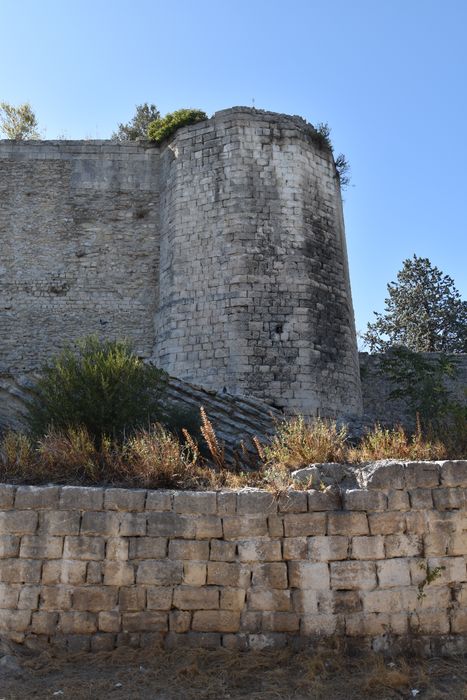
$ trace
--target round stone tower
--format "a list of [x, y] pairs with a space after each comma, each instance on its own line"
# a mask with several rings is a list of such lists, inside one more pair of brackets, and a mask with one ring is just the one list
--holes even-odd
[[342, 418], [361, 415], [361, 390], [339, 181], [332, 154], [315, 130], [300, 118], [244, 108], [235, 108], [216, 113], [210, 120], [180, 130], [160, 151], [160, 254], [159, 299], [155, 331], [155, 360], [172, 375], [208, 388], [257, 397], [284, 409], [286, 413]]

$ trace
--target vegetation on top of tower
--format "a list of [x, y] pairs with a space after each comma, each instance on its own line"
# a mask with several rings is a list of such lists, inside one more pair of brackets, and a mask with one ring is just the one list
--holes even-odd
[[172, 113], [168, 113], [165, 117], [156, 119], [149, 124], [148, 131], [148, 136], [150, 140], [155, 142], [160, 143], [171, 136], [180, 128], [184, 126], [197, 123], [208, 119], [207, 113], [194, 109], [181, 109]]
[[117, 131], [112, 134], [112, 139], [120, 141], [133, 141], [139, 139], [146, 140], [148, 137], [148, 128], [151, 122], [160, 118], [160, 113], [155, 104], [144, 103], [136, 106], [136, 111], [134, 116], [127, 124], [119, 123]]
[[[331, 128], [327, 122], [320, 122], [314, 128], [312, 137], [314, 142], [320, 147], [324, 149], [328, 149], [333, 154], [334, 151], [331, 139]], [[342, 152], [335, 157], [335, 165], [341, 188], [344, 189], [348, 187], [350, 183], [350, 165], [346, 157]]]
[[21, 140], [36, 139], [40, 139], [40, 134], [37, 128], [38, 125], [36, 117], [29, 103], [25, 103], [16, 107], [6, 102], [0, 102], [0, 133], [3, 133], [9, 139]]

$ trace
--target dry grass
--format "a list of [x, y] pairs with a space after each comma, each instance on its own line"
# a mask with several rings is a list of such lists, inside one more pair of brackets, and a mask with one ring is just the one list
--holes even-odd
[[411, 690], [419, 690], [417, 696], [426, 700], [445, 698], [467, 698], [467, 681], [464, 658], [429, 660], [395, 658], [391, 662], [375, 654], [348, 656], [340, 647], [324, 646], [320, 649], [297, 652], [286, 650], [241, 653], [222, 650], [211, 651], [191, 649], [168, 652], [155, 648], [143, 650], [120, 649], [112, 653], [75, 656], [68, 658], [47, 652], [23, 660], [24, 673], [20, 680], [2, 682], [2, 697], [11, 700], [28, 697], [47, 698], [62, 690], [60, 697], [76, 700], [92, 699], [139, 700], [218, 700], [225, 697], [234, 700], [306, 700], [354, 700], [364, 698], [379, 700], [389, 700], [414, 697]]
[[387, 429], [377, 425], [356, 445], [350, 444], [346, 427], [337, 427], [336, 423], [318, 419], [312, 422], [296, 417], [278, 424], [276, 433], [269, 444], [261, 444], [256, 438], [253, 442], [258, 456], [253, 458], [244, 448], [229, 465], [224, 448], [206, 414], [202, 408], [202, 432], [210, 457], [203, 457], [197, 443], [185, 429], [181, 440], [158, 424], [136, 433], [120, 443], [104, 438], [98, 448], [84, 427], [59, 431], [51, 429], [38, 443], [33, 444], [26, 435], [10, 432], [6, 433], [0, 445], [0, 481], [16, 481], [70, 483], [111, 483], [117, 485], [153, 488], [212, 489], [258, 486], [279, 494], [290, 488], [306, 488], [292, 481], [291, 471], [312, 463], [335, 462], [355, 464], [385, 459], [416, 460], [432, 460], [466, 457], [466, 452], [457, 453], [451, 442], [424, 435], [419, 425], [412, 436], [401, 427]]

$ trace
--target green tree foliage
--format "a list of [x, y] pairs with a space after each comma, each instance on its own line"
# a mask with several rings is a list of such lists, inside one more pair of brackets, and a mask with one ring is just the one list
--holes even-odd
[[383, 352], [393, 346], [403, 346], [415, 352], [430, 352], [461, 353], [467, 352], [467, 301], [463, 301], [451, 278], [432, 265], [429, 259], [415, 256], [411, 259], [404, 260], [402, 269], [397, 276], [397, 281], [387, 285], [389, 295], [385, 302], [385, 313], [375, 313], [376, 321], [368, 324], [367, 331], [362, 338], [372, 351]]
[[0, 102], [0, 131], [9, 139], [24, 140], [40, 138], [37, 121], [36, 117], [29, 103], [22, 104], [16, 107], [5, 102]]
[[134, 117], [126, 124], [119, 124], [117, 131], [112, 134], [112, 139], [122, 141], [133, 141], [137, 139], [144, 140], [148, 138], [148, 128], [150, 123], [160, 118], [160, 113], [156, 106], [157, 105], [146, 103], [136, 106], [136, 112]]
[[174, 133], [180, 128], [184, 126], [206, 120], [208, 118], [205, 112], [199, 110], [189, 109], [181, 109], [172, 113], [168, 113], [164, 118], [157, 119], [150, 124], [148, 130], [148, 135], [150, 140], [160, 143]]
[[77, 342], [75, 348], [67, 347], [44, 368], [33, 392], [33, 399], [29, 407], [28, 422], [34, 436], [43, 436], [49, 428], [62, 429], [85, 427], [98, 446], [104, 436], [119, 438], [135, 429], [148, 426], [151, 422], [165, 419], [167, 415], [164, 405], [166, 376], [163, 371], [145, 363], [135, 355], [128, 343], [119, 341], [100, 341], [95, 335]]

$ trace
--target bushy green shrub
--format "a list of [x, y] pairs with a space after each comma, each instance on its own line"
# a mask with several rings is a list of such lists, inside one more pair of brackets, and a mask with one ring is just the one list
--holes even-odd
[[167, 412], [164, 403], [164, 396], [167, 377], [163, 371], [145, 363], [134, 353], [128, 343], [120, 341], [101, 341], [96, 337], [92, 336], [77, 342], [75, 348], [68, 346], [43, 369], [33, 392], [33, 399], [28, 410], [28, 423], [33, 435], [40, 437], [45, 434], [51, 427], [55, 430], [84, 427], [98, 446], [105, 435], [119, 439], [136, 428], [147, 427], [151, 422], [162, 420]]
[[168, 138], [180, 128], [184, 126], [197, 123], [208, 118], [205, 112], [193, 109], [181, 109], [172, 113], [168, 113], [165, 117], [154, 120], [149, 124], [148, 131], [148, 138], [152, 141], [159, 143]]

